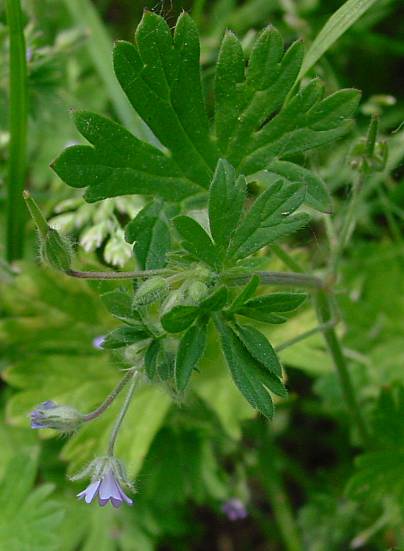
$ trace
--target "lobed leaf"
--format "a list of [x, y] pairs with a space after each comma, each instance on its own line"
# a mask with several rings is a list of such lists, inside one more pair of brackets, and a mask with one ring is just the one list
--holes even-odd
[[182, 246], [197, 259], [201, 260], [210, 266], [215, 267], [218, 261], [216, 251], [213, 243], [210, 237], [202, 227], [192, 218], [185, 216], [178, 216], [173, 221], [175, 228], [183, 239]]
[[209, 191], [209, 224], [211, 233], [218, 251], [218, 255], [223, 255], [226, 251], [229, 245], [230, 240], [237, 226], [241, 216], [246, 196], [246, 182], [243, 176], [237, 178], [235, 170], [227, 161], [220, 159], [217, 165]]
[[286, 184], [285, 181], [280, 180], [269, 186], [267, 190], [258, 197], [235, 232], [229, 248], [229, 255], [236, 259], [245, 258], [265, 246], [293, 232], [307, 224], [309, 217], [305, 214], [290, 215], [303, 203], [306, 191], [297, 184]]
[[134, 248], [134, 252], [141, 268], [146, 270], [163, 268], [166, 262], [166, 254], [169, 250], [171, 244], [169, 228], [165, 213], [163, 202], [160, 200], [154, 200], [143, 208], [131, 222], [126, 226], [126, 240], [130, 243], [135, 242]]

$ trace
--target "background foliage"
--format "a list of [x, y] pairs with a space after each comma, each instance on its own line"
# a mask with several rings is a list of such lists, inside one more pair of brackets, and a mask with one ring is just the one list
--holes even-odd
[[[28, 428], [27, 413], [38, 403], [49, 398], [88, 411], [96, 407], [117, 381], [125, 359], [115, 352], [95, 349], [93, 339], [121, 325], [109, 313], [99, 296], [118, 287], [108, 282], [83, 283], [38, 266], [34, 231], [27, 223], [25, 259], [16, 264], [17, 275], [6, 263], [0, 263], [0, 351], [2, 422], [0, 433], [2, 453], [0, 459], [1, 546], [12, 550], [89, 551], [207, 550], [281, 550], [336, 551], [352, 548], [379, 550], [404, 547], [402, 463], [404, 445], [402, 424], [403, 396], [403, 222], [402, 163], [404, 157], [403, 104], [403, 7], [398, 0], [376, 1], [336, 42], [306, 75], [322, 78], [327, 95], [346, 87], [362, 89], [362, 99], [351, 133], [331, 146], [309, 154], [309, 167], [319, 182], [324, 181], [333, 201], [336, 228], [341, 227], [357, 173], [352, 169], [353, 145], [366, 134], [370, 114], [380, 114], [380, 135], [389, 141], [389, 156], [385, 170], [370, 174], [357, 212], [358, 226], [341, 262], [342, 277], [337, 296], [342, 320], [338, 328], [361, 405], [372, 431], [372, 448], [362, 452], [321, 335], [316, 334], [279, 353], [287, 374], [288, 397], [277, 401], [276, 415], [270, 425], [251, 408], [231, 382], [215, 336], [209, 333], [206, 354], [184, 402], [178, 404], [158, 385], [145, 387], [135, 398], [118, 442], [118, 454], [125, 460], [138, 489], [135, 506], [129, 510], [89, 509], [74, 499], [74, 486], [65, 479], [103, 450], [118, 406], [68, 440], [46, 431], [39, 437]], [[67, 109], [83, 109], [107, 115], [158, 148], [160, 144], [135, 115], [112, 72], [112, 40], [131, 40], [144, 7], [164, 16], [172, 28], [183, 8], [191, 12], [200, 30], [202, 72], [207, 114], [200, 113], [201, 121], [214, 119], [214, 67], [225, 28], [237, 34], [245, 51], [250, 52], [258, 31], [270, 23], [280, 30], [287, 46], [302, 36], [306, 51], [341, 1], [289, 0], [131, 2], [124, 0], [47, 0], [23, 3], [25, 32], [28, 50], [29, 107], [27, 184], [51, 219], [84, 246], [76, 248], [82, 267], [92, 269], [135, 265], [122, 228], [144, 207], [143, 198], [107, 199], [101, 211], [82, 200], [82, 191], [65, 186], [48, 166], [66, 145], [84, 144]], [[296, 260], [309, 270], [322, 268], [329, 255], [328, 238], [323, 229], [322, 214], [314, 214], [311, 224], [285, 242]], [[8, 45], [6, 19], [2, 10], [0, 33], [0, 178], [3, 185], [8, 165]], [[275, 347], [316, 325], [314, 313], [307, 302], [287, 324], [264, 329]], [[167, 230], [159, 201], [129, 228], [134, 241], [142, 231], [164, 247]], [[202, 167], [178, 153], [184, 173], [174, 175], [181, 190], [197, 185], [208, 186]], [[249, 516], [232, 524], [222, 512], [223, 504], [232, 496], [243, 500]], [[328, 196], [322, 187], [314, 187], [310, 206], [329, 211]], [[154, 257], [135, 246], [136, 259], [141, 268], [155, 268]], [[217, 158], [206, 132], [202, 149], [213, 167]], [[265, 269], [288, 270], [282, 260], [270, 254]], [[4, 226], [5, 185], [0, 187], [0, 233]], [[229, 120], [222, 123], [222, 151], [227, 147]], [[220, 223], [213, 239], [220, 245], [227, 242]], [[88, 128], [90, 115], [77, 115], [79, 126]], [[173, 133], [173, 156], [180, 141]], [[242, 162], [234, 148], [233, 163]], [[167, 176], [171, 167], [162, 167], [162, 174]], [[111, 124], [104, 129], [110, 137]]]

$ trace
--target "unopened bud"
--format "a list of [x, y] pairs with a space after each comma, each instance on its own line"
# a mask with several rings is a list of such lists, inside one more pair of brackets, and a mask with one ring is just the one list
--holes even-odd
[[70, 244], [67, 239], [62, 236], [54, 228], [49, 228], [45, 238], [41, 240], [41, 255], [42, 259], [58, 270], [65, 271], [69, 270], [71, 266], [71, 249]]
[[133, 303], [134, 307], [140, 306], [144, 306], [150, 304], [159, 300], [165, 298], [169, 291], [169, 286], [167, 282], [164, 278], [160, 277], [155, 277], [146, 281], [140, 285], [136, 292]]
[[24, 191], [23, 196], [31, 216], [38, 230], [41, 246], [41, 255], [42, 259], [58, 270], [66, 271], [71, 267], [71, 248], [69, 242], [54, 229], [49, 226], [38, 206], [28, 191]]
[[69, 406], [59, 405], [52, 401], [47, 401], [36, 407], [36, 409], [31, 412], [31, 427], [34, 429], [49, 428], [68, 433], [77, 430], [84, 420], [84, 415], [74, 408]]
[[201, 281], [192, 281], [189, 285], [185, 291], [184, 296], [185, 294], [185, 300], [187, 304], [198, 304], [202, 299], [206, 297], [209, 291], [207, 285]]

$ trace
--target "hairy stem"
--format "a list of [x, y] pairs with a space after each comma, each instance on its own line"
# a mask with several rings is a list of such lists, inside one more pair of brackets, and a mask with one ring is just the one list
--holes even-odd
[[133, 370], [129, 370], [117, 385], [110, 395], [106, 398], [102, 404], [97, 408], [83, 417], [84, 421], [87, 422], [92, 420], [98, 417], [108, 409], [108, 408], [113, 402], [123, 389], [127, 383], [133, 375]]
[[[370, 437], [368, 431], [356, 394], [343, 351], [338, 337], [333, 326], [331, 326], [323, 330], [323, 334], [338, 374], [343, 395], [351, 416], [355, 424], [363, 446], [368, 447], [370, 443]], [[333, 320], [333, 313], [332, 300], [330, 295], [324, 291], [319, 290], [315, 297], [315, 301], [318, 319], [321, 324], [325, 324]]]
[[102, 272], [67, 270], [64, 273], [69, 276], [82, 279], [99, 280], [113, 280], [143, 278], [153, 277], [158, 275], [161, 276], [172, 274], [172, 270], [164, 269], [157, 269], [155, 270], [136, 271], [124, 272], [110, 272], [104, 271]]
[[139, 376], [139, 371], [133, 371], [132, 376], [132, 380], [128, 392], [121, 410], [116, 421], [111, 434], [108, 447], [108, 455], [113, 456], [114, 452], [115, 443], [120, 429], [125, 416], [128, 410], [136, 388], [138, 382]]
[[6, 9], [9, 34], [9, 119], [10, 136], [8, 169], [7, 190], [6, 231], [6, 255], [9, 262], [21, 258], [23, 254], [25, 215], [25, 209], [22, 196], [26, 171], [26, 158], [28, 107], [26, 51], [22, 16], [20, 0], [6, 0]]

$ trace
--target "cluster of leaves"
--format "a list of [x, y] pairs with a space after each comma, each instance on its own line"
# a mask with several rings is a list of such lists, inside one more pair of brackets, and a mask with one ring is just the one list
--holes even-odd
[[[139, 343], [144, 353], [144, 367], [149, 378], [172, 382], [176, 391], [183, 392], [205, 349], [208, 320], [213, 319], [220, 338], [222, 350], [235, 382], [250, 404], [268, 417], [272, 417], [273, 407], [270, 392], [285, 397], [286, 391], [281, 381], [281, 367], [272, 346], [258, 329], [240, 322], [239, 317], [266, 323], [281, 323], [287, 319], [282, 315], [297, 308], [304, 301], [304, 294], [280, 293], [262, 296], [256, 295], [260, 281], [255, 276], [237, 297], [231, 290], [225, 276], [246, 275], [254, 269], [250, 257], [265, 247], [306, 225], [310, 219], [306, 213], [293, 214], [303, 204], [324, 211], [330, 210], [330, 199], [322, 181], [311, 171], [295, 162], [297, 156], [312, 148], [332, 142], [346, 132], [359, 98], [357, 90], [342, 90], [323, 99], [323, 85], [315, 79], [296, 93], [294, 87], [303, 59], [303, 45], [297, 41], [286, 52], [279, 32], [270, 26], [257, 37], [247, 64], [240, 42], [231, 32], [223, 38], [216, 67], [214, 129], [210, 130], [201, 81], [199, 58], [199, 40], [196, 25], [186, 13], [179, 16], [173, 37], [165, 19], [147, 11], [136, 31], [136, 43], [118, 42], [114, 52], [115, 74], [134, 108], [151, 129], [161, 148], [143, 142], [119, 125], [94, 113], [76, 111], [74, 118], [78, 130], [92, 144], [69, 147], [52, 166], [64, 181], [74, 187], [87, 187], [85, 198], [91, 202], [125, 194], [158, 195], [128, 224], [126, 235], [142, 269], [168, 267], [183, 281], [164, 302], [158, 294], [150, 302], [161, 301], [157, 312], [115, 293], [109, 300], [113, 315], [122, 303], [119, 315], [131, 325], [109, 336], [103, 346], [116, 348]], [[183, 296], [187, 278], [194, 278], [202, 266], [206, 273], [199, 282], [207, 288], [206, 296], [190, 299]], [[200, 205], [208, 203], [209, 231], [185, 213], [195, 202]], [[264, 189], [246, 212], [249, 182], [259, 182], [263, 170], [265, 178]]]

